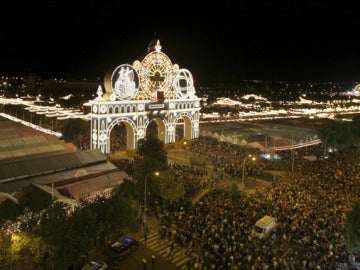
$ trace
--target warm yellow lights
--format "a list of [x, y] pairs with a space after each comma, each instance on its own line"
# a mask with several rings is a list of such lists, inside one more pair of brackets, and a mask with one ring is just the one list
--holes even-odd
[[167, 91], [171, 89], [174, 77], [173, 65], [170, 59], [163, 52], [159, 51], [153, 51], [146, 56], [141, 63], [139, 71], [140, 84], [141, 88], [147, 95], [151, 100], [157, 100], [157, 91]]

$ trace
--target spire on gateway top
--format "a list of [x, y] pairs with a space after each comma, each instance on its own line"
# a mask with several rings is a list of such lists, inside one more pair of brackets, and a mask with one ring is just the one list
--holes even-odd
[[158, 39], [157, 42], [155, 46], [155, 48], [156, 52], [160, 52], [162, 48], [161, 44], [160, 46], [160, 42]]
[[155, 39], [151, 40], [149, 44], [147, 49], [149, 54], [150, 52], [155, 50], [156, 52], [160, 52], [162, 48], [161, 44], [160, 46], [160, 41], [158, 39]]

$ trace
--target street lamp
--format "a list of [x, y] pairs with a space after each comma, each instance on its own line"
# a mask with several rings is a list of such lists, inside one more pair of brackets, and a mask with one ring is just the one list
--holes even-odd
[[148, 173], [145, 177], [144, 184], [144, 214], [143, 218], [144, 228], [146, 228], [145, 223], [146, 225], [147, 213], [147, 182], [148, 178], [151, 174], [155, 174], [153, 175], [158, 176], [159, 174], [159, 172], [152, 172]]
[[244, 181], [245, 177], [245, 164], [247, 159], [250, 158], [254, 161], [257, 159], [254, 156], [253, 158], [251, 154], [250, 154], [244, 158], [242, 166], [242, 190], [244, 193], [245, 189], [245, 185]]

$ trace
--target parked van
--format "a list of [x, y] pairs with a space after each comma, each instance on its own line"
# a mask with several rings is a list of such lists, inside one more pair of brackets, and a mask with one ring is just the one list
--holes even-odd
[[257, 237], [261, 239], [262, 238], [266, 236], [269, 232], [275, 228], [276, 224], [275, 218], [274, 218], [270, 216], [266, 215], [260, 219], [256, 221], [254, 230]]

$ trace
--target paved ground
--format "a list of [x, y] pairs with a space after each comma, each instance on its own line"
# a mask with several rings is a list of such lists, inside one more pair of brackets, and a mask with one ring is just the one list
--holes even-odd
[[[160, 239], [158, 232], [160, 226], [158, 221], [154, 216], [148, 217], [146, 225], [150, 229], [145, 243], [144, 232], [144, 228], [135, 233], [130, 233], [129, 236], [132, 237], [140, 242], [140, 248], [133, 254], [119, 263], [119, 269], [124, 269], [139, 270], [143, 269], [142, 259], [145, 258], [147, 262], [147, 269], [160, 269], [173, 270], [186, 269], [186, 264], [189, 259], [188, 252], [188, 248], [182, 247], [176, 244], [174, 244], [173, 250], [171, 256], [169, 256], [169, 251], [170, 241], [167, 239]], [[151, 262], [151, 258], [153, 255], [156, 258], [154, 267], [152, 267]]]
[[[168, 150], [168, 158], [169, 162], [181, 162], [187, 164], [191, 163], [190, 162], [190, 158], [196, 155], [197, 154], [189, 152], [181, 149], [176, 149], [178, 150]], [[250, 194], [255, 193], [256, 189], [261, 189], [267, 187], [271, 184], [270, 182], [259, 179], [255, 179], [257, 180], [255, 181], [250, 180], [245, 189], [246, 194]], [[216, 176], [216, 172], [213, 169], [212, 161], [206, 160], [206, 164], [205, 168], [208, 170], [208, 174], [211, 178], [211, 176]], [[228, 178], [223, 181], [229, 185], [233, 182], [237, 183], [239, 190], [242, 190], [243, 188], [241, 181], [236, 180]]]

